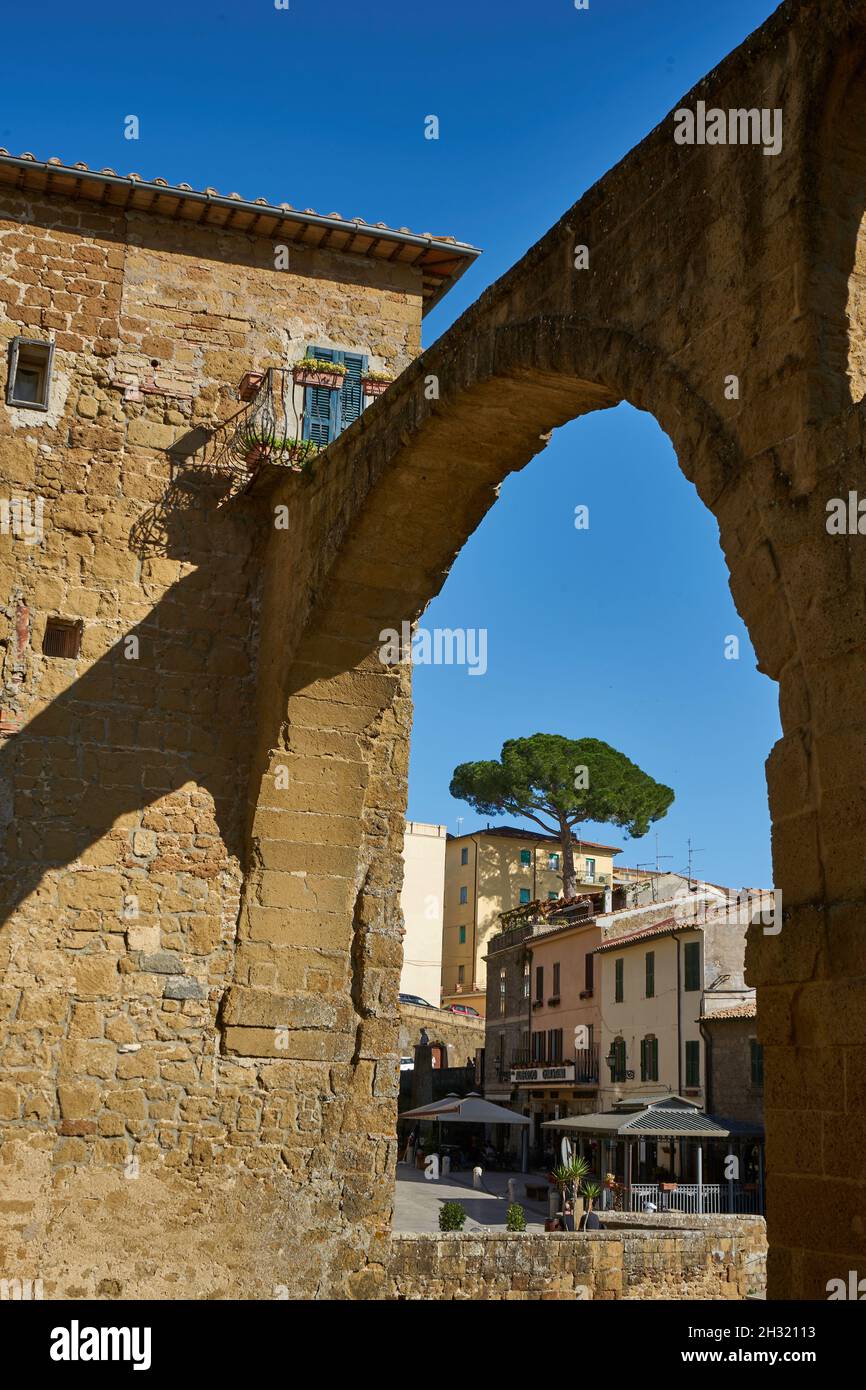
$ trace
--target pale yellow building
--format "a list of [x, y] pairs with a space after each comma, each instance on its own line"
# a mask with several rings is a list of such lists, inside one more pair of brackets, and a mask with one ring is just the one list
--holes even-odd
[[447, 828], [443, 825], [406, 821], [403, 850], [404, 876], [401, 897], [401, 908], [404, 916], [403, 963], [400, 981], [400, 993], [417, 996], [438, 1007], [440, 998], [441, 981], [443, 926], [443, 899]]
[[[496, 827], [468, 834], [448, 837], [446, 848], [442, 956], [442, 1002], [464, 1002], [484, 1014], [486, 1010], [486, 952], [489, 939], [501, 930], [500, 914], [538, 900], [562, 896], [562, 850], [557, 837], [511, 827]], [[593, 895], [601, 909], [613, 888], [613, 857], [621, 852], [618, 848], [575, 838], [573, 845], [580, 892]]]

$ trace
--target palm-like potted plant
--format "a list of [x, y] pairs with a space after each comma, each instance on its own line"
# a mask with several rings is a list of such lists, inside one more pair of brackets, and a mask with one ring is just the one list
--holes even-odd
[[346, 374], [346, 368], [344, 364], [308, 356], [295, 363], [292, 370], [295, 383], [306, 386], [323, 387], [330, 389], [340, 389]]
[[583, 1186], [583, 1193], [586, 1203], [586, 1207], [584, 1217], [584, 1223], [593, 1210], [593, 1203], [600, 1198], [602, 1189], [598, 1183], [594, 1182], [586, 1182]]
[[576, 1229], [577, 1204], [590, 1170], [589, 1160], [575, 1154], [567, 1164], [561, 1164], [550, 1173], [554, 1182], [561, 1192], [565, 1201], [570, 1201]]

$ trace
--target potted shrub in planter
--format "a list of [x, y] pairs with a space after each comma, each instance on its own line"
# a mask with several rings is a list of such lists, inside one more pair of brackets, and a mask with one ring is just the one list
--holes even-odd
[[314, 441], [294, 438], [269, 429], [263, 424], [251, 422], [243, 429], [241, 440], [246, 466], [251, 470], [274, 457], [278, 460], [300, 471], [309, 465], [320, 451], [319, 447]]
[[525, 1211], [522, 1206], [516, 1203], [511, 1203], [507, 1209], [506, 1224], [506, 1229], [510, 1232], [526, 1232], [526, 1225]]
[[465, 1208], [460, 1201], [446, 1201], [439, 1210], [439, 1227], [442, 1232], [457, 1232], [462, 1231], [466, 1218]]
[[364, 395], [370, 397], [382, 395], [394, 379], [388, 374], [371, 370], [366, 373], [362, 379], [362, 384]]
[[292, 370], [295, 383], [307, 386], [324, 387], [330, 389], [340, 389], [346, 374], [346, 368], [344, 364], [311, 357], [306, 357], [295, 363]]
[[[584, 1184], [583, 1191], [586, 1202], [586, 1209], [579, 1226], [582, 1230], [597, 1228], [599, 1224], [598, 1219], [593, 1210], [593, 1203], [601, 1196], [601, 1187], [598, 1183], [589, 1182]], [[590, 1221], [591, 1216], [595, 1219]]]

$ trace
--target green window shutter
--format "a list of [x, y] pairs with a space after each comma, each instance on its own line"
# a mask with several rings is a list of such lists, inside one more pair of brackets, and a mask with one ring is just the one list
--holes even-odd
[[363, 412], [363, 397], [362, 378], [367, 369], [368, 360], [366, 355], [340, 352], [336, 354], [336, 359], [344, 364], [347, 370], [341, 390], [337, 393], [339, 400], [339, 417], [338, 432], [342, 431]]
[[645, 994], [647, 999], [654, 997], [654, 952], [646, 952], [645, 962], [646, 964], [646, 985]]
[[654, 1038], [651, 1043], [650, 1079], [657, 1082], [659, 1078], [658, 1059], [658, 1039]]
[[642, 1039], [640, 1045], [640, 1061], [641, 1081], [644, 1082], [649, 1079], [647, 1069], [647, 1052], [648, 1048], [646, 1039]]
[[696, 991], [701, 989], [701, 942], [687, 942], [684, 948], [684, 991]]
[[686, 1077], [686, 1085], [691, 1088], [700, 1086], [700, 1044], [696, 1041], [687, 1041], [685, 1045]]
[[[324, 387], [308, 387], [304, 387], [304, 407], [303, 438], [311, 440], [321, 447], [325, 447], [339, 432], [339, 416], [338, 405], [340, 392]], [[305, 355], [327, 361], [337, 361], [341, 356], [332, 349], [309, 345]]]
[[624, 958], [620, 958], [615, 961], [615, 1002], [623, 1002], [624, 998]]

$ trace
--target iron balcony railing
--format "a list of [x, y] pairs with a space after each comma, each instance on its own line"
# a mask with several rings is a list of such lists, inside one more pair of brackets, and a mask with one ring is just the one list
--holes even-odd
[[[529, 1050], [521, 1049], [512, 1052], [510, 1062], [497, 1058], [495, 1065], [495, 1075], [498, 1082], [509, 1082], [513, 1071], [568, 1066], [574, 1065], [573, 1085], [597, 1085], [599, 1078], [599, 1055], [597, 1045], [563, 1057], [533, 1056]], [[573, 1084], [570, 1080], [564, 1084]]]

